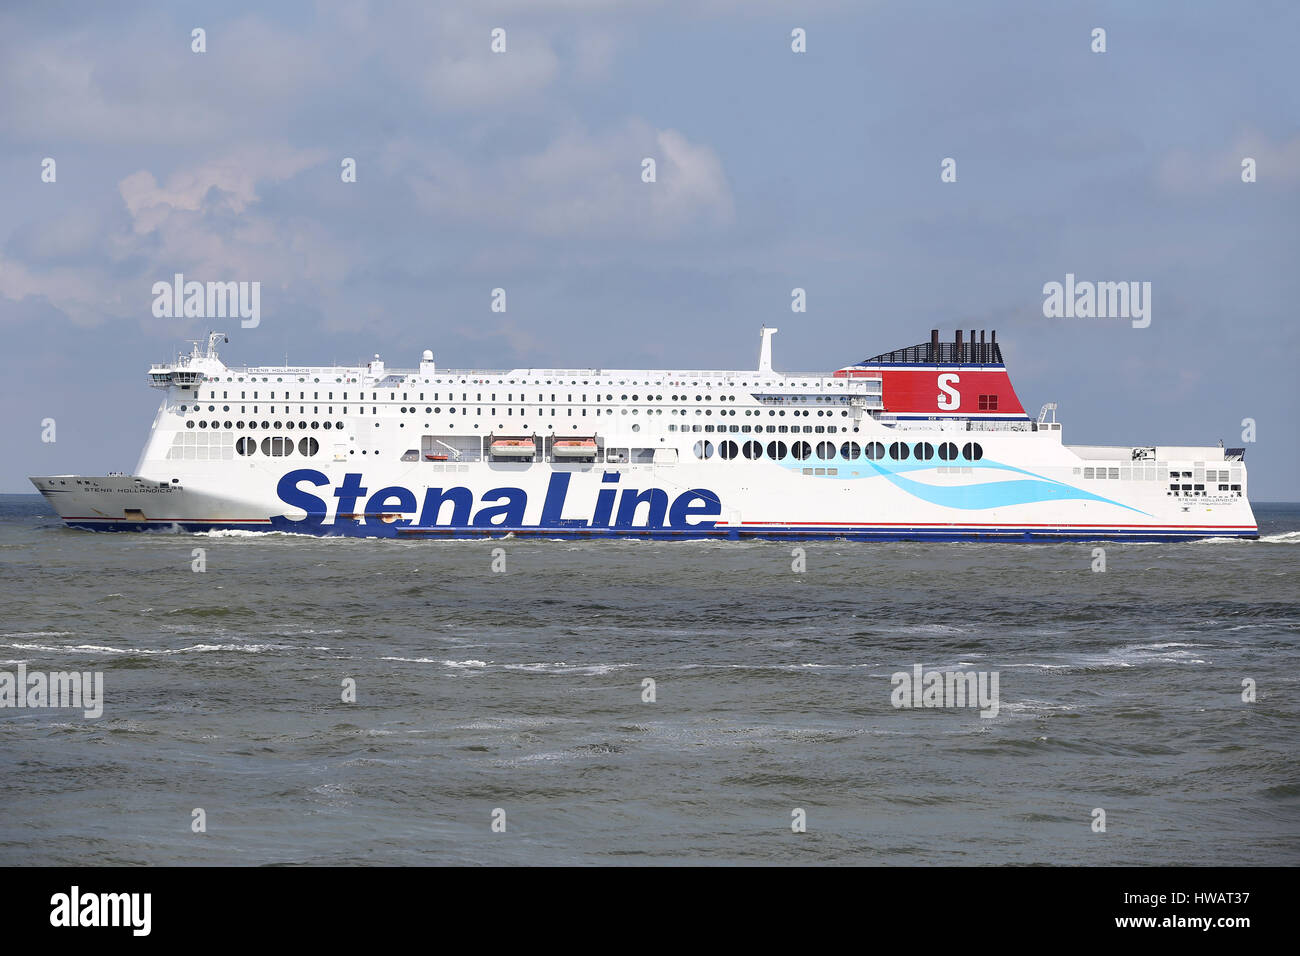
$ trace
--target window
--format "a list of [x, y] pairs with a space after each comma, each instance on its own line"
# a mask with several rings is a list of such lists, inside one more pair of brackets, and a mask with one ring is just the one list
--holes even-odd
[[914, 451], [915, 457], [919, 460], [929, 461], [934, 457], [934, 449], [933, 445], [927, 442], [916, 444]]
[[697, 458], [704, 459], [712, 458], [713, 452], [713, 443], [706, 441], [696, 441], [694, 448], [694, 452]]
[[885, 456], [885, 449], [883, 444], [879, 442], [871, 442], [864, 445], [864, 452], [867, 459], [872, 460], [882, 460]]
[[[298, 444], [299, 453], [304, 456], [313, 456], [317, 454], [319, 450], [319, 443], [314, 437], [303, 437]], [[292, 443], [292, 439], [284, 439], [289, 442]]]
[[859, 458], [861, 454], [861, 449], [857, 442], [844, 442], [840, 447], [840, 456], [848, 460], [855, 460]]
[[291, 438], [276, 436], [262, 439], [261, 450], [263, 454], [276, 457], [286, 456], [293, 453], [294, 444]]
[[909, 447], [906, 443], [900, 442], [893, 442], [889, 448], [889, 457], [894, 460], [907, 460], [910, 453]]
[[763, 453], [763, 446], [761, 442], [751, 440], [744, 443], [742, 449], [745, 458], [752, 460], [761, 458]]
[[768, 444], [767, 449], [767, 454], [769, 458], [779, 461], [785, 458], [787, 453], [787, 448], [784, 442], [774, 441]]
[[945, 442], [940, 445], [938, 449], [938, 453], [941, 460], [948, 461], [956, 460], [958, 457], [958, 450], [956, 444], [949, 442]]
[[253, 455], [257, 449], [257, 443], [256, 439], [244, 437], [237, 440], [235, 444], [236, 451], [241, 455], [248, 456]]
[[982, 394], [978, 396], [978, 409], [981, 411], [994, 411], [998, 410], [998, 394]]
[[977, 461], [981, 459], [983, 455], [982, 446], [978, 443], [966, 443], [963, 447], [962, 452], [963, 456], [966, 460]]
[[835, 446], [833, 442], [823, 441], [818, 443], [816, 447], [817, 453], [817, 457], [822, 460], [827, 460], [835, 458]]
[[804, 441], [799, 441], [792, 444], [791, 449], [791, 453], [794, 458], [801, 461], [809, 459], [813, 453], [810, 444]]
[[736, 457], [738, 450], [737, 444], [733, 441], [727, 440], [719, 444], [719, 455], [725, 460], [731, 460]]

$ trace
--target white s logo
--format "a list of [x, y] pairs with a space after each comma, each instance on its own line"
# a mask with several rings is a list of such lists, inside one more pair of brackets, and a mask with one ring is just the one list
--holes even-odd
[[959, 381], [959, 375], [954, 373], [939, 374], [937, 382], [938, 387], [944, 394], [937, 396], [937, 407], [944, 410], [957, 410], [960, 406], [960, 395], [957, 389], [951, 386]]

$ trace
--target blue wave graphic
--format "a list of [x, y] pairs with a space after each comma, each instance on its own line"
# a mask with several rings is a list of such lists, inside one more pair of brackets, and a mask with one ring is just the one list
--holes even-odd
[[[903, 472], [928, 470], [937, 466], [929, 462], [911, 460], [900, 462], [865, 459], [861, 461], [873, 470], [877, 475], [851, 476], [839, 475], [835, 477], [856, 480], [861, 477], [883, 477], [904, 492], [935, 505], [961, 510], [978, 510], [1055, 500], [1089, 500], [1109, 504], [1147, 516], [1147, 512], [1017, 467], [987, 460], [959, 462], [961, 467], [1015, 472], [1028, 477], [1023, 479], [1003, 480], [957, 486], [935, 486], [904, 477]], [[807, 463], [797, 461], [785, 467], [804, 468]], [[837, 463], [842, 467], [846, 462], [837, 458]]]

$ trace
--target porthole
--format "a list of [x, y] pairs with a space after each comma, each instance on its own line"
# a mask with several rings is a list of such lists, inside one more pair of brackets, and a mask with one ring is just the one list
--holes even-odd
[[207, 426], [207, 421], [205, 420], [200, 420], [199, 425], [200, 428], [206, 428]]
[[286, 429], [291, 430], [295, 428], [295, 423], [291, 421], [287, 421], [285, 424]]
[[906, 460], [909, 456], [909, 447], [906, 443], [898, 442], [894, 442], [889, 447], [889, 455], [892, 460]]
[[192, 428], [196, 425], [195, 424], [193, 420], [187, 420], [186, 423], [186, 427], [188, 428]]
[[248, 429], [252, 430], [257, 428], [257, 422], [250, 420], [248, 423]]
[[262, 429], [269, 429], [270, 425], [271, 424], [267, 421], [263, 421], [261, 424]]

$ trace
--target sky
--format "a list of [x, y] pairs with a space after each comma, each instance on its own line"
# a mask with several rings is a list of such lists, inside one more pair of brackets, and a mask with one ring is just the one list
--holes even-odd
[[[349, 3], [8, 3], [0, 13], [0, 357], [0, 492], [32, 492], [25, 476], [132, 470], [161, 395], [147, 386], [147, 371], [214, 327], [230, 334], [221, 356], [232, 364], [361, 362], [378, 352], [390, 367], [413, 367], [427, 347], [442, 367], [756, 368], [760, 325], [777, 326], [773, 363], [779, 371], [829, 371], [884, 351], [928, 341], [930, 329], [995, 329], [1019, 396], [1030, 413], [1054, 400], [1067, 444], [1245, 444], [1252, 500], [1300, 500], [1296, 308], [1300, 287], [1300, 5], [1288, 2], [773, 2], [729, 0], [492, 0]], [[261, 322], [154, 317], [152, 286], [180, 272], [189, 280], [260, 282]], [[1090, 280], [1151, 282], [1151, 322], [1044, 316], [1045, 283]], [[792, 312], [792, 289], [806, 290], [806, 312]], [[642, 182], [643, 158], [656, 160], [655, 182]], [[1242, 182], [1243, 159], [1254, 159], [1255, 182]], [[794, 29], [804, 30], [807, 52], [792, 51]], [[955, 160], [956, 181], [942, 181], [943, 160]], [[342, 181], [346, 158], [356, 161], [356, 182]], [[505, 312], [491, 309], [496, 288], [505, 289]], [[505, 52], [491, 50], [496, 28], [505, 31]]]

